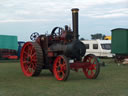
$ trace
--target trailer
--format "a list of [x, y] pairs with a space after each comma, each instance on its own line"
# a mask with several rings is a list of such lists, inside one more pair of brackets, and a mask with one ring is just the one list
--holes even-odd
[[0, 35], [0, 59], [17, 59], [17, 51], [18, 47], [17, 36], [4, 35]]
[[116, 54], [115, 57], [115, 61], [119, 63], [125, 63], [123, 64], [128, 63], [128, 59], [127, 61], [128, 57], [128, 29], [122, 28], [117, 28], [112, 30], [111, 29], [112, 35], [112, 53]]
[[94, 54], [95, 56], [102, 57], [104, 57], [111, 58], [115, 55], [111, 53], [111, 40], [83, 40], [81, 41], [85, 44], [86, 48], [86, 55], [89, 54]]

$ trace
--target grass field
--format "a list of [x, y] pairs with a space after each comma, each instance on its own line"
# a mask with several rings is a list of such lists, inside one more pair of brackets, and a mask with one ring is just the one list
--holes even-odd
[[103, 61], [107, 62], [105, 67], [101, 67], [101, 70], [99, 75], [97, 79], [93, 80], [90, 80], [85, 77], [83, 73], [84, 72], [77, 72], [71, 71], [70, 75], [67, 81], [65, 82], [61, 82], [56, 80], [49, 71], [42, 70], [42, 72], [40, 76], [38, 77], [25, 77], [21, 71], [20, 64], [18, 61], [0, 61], [0, 96], [128, 96], [128, 65], [121, 65], [119, 66], [116, 64], [111, 60], [108, 59]]

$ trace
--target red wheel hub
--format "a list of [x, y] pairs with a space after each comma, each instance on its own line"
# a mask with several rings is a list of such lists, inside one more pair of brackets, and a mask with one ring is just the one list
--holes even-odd
[[26, 43], [25, 43], [22, 49], [21, 54], [21, 58], [20, 59], [22, 71], [23, 71], [25, 75], [29, 77], [33, 75], [34, 74], [37, 62], [37, 60], [36, 51], [33, 45], [31, 44], [33, 43], [28, 42]]

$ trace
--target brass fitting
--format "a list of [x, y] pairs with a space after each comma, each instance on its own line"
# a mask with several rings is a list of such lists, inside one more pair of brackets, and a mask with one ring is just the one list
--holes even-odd
[[75, 8], [71, 9], [72, 13], [78, 13], [79, 9], [78, 8]]

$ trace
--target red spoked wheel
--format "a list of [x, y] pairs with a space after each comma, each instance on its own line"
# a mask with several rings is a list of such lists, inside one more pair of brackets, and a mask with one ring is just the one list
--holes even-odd
[[88, 54], [88, 55], [84, 57], [83, 62], [85, 62], [89, 65], [87, 67], [86, 65], [83, 69], [83, 71], [86, 77], [90, 79], [96, 79], [100, 71], [100, 64], [96, 56], [92, 54]]
[[70, 72], [70, 69], [68, 61], [66, 57], [62, 55], [58, 56], [57, 56], [54, 62], [53, 66], [53, 70], [55, 78], [60, 81], [63, 81], [67, 80], [68, 77]]
[[37, 44], [39, 43], [33, 42], [27, 42], [27, 44], [26, 42], [22, 48], [21, 53], [20, 59], [21, 67], [21, 68], [25, 76], [32, 77], [30, 76], [35, 76], [39, 75], [42, 69], [43, 63], [43, 53], [41, 47]]

